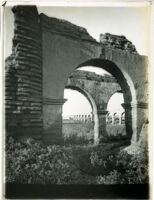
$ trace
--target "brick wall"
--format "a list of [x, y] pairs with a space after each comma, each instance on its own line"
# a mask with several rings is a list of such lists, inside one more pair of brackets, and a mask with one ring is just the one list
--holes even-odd
[[39, 21], [39, 16], [36, 7], [32, 6], [25, 7], [23, 6], [17, 6], [12, 9], [14, 16], [14, 33], [12, 51], [12, 55], [6, 59], [6, 86], [6, 91], [5, 95], [6, 99], [6, 131], [8, 134], [21, 135], [29, 135], [33, 136], [37, 138], [42, 130], [42, 61], [41, 38], [41, 33]]

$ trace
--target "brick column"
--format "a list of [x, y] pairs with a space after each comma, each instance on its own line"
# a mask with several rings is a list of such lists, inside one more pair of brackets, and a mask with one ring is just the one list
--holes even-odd
[[127, 136], [131, 143], [137, 142], [139, 140], [140, 136], [140, 134], [143, 124], [146, 123], [146, 122], [148, 118], [148, 104], [144, 102], [139, 102], [135, 104], [133, 103], [126, 103], [122, 104], [125, 110], [125, 121]]
[[99, 130], [99, 136], [98, 136], [100, 140], [107, 136], [106, 127], [106, 118], [108, 111], [104, 110], [98, 110], [97, 112], [98, 116], [98, 120]]
[[137, 117], [136, 110], [136, 106], [134, 105], [133, 107], [131, 103], [123, 103], [122, 105], [125, 110], [125, 121], [126, 133], [128, 141], [131, 142], [131, 140], [136, 141], [137, 139], [137, 125], [136, 121]]
[[122, 123], [121, 114], [119, 114], [119, 125], [123, 124]]
[[44, 98], [43, 101], [43, 141], [48, 144], [61, 144], [62, 142], [62, 107], [66, 100], [67, 99], [54, 99]]
[[39, 20], [39, 15], [36, 6], [16, 6], [12, 8], [14, 15], [14, 34], [13, 39], [12, 52], [11, 56], [7, 58], [6, 63], [6, 96], [5, 100], [6, 108], [6, 133], [15, 135], [18, 137], [26, 136], [30, 136], [39, 139], [41, 138], [42, 130], [42, 41], [40, 25]]
[[[147, 124], [149, 120], [149, 114], [148, 107], [148, 103], [144, 102], [138, 102], [136, 107], [138, 108], [136, 108], [137, 112], [137, 141], [138, 141], [140, 140], [141, 132], [143, 125]], [[146, 134], [148, 134], [147, 132]]]

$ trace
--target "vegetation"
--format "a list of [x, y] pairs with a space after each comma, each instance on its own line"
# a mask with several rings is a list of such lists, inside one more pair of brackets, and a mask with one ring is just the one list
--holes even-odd
[[93, 144], [94, 140], [93, 137], [88, 137], [83, 135], [79, 136], [77, 134], [73, 134], [68, 136], [65, 135], [63, 138], [64, 144], [67, 145], [76, 145], [74, 144], [78, 145], [82, 145]]
[[116, 141], [111, 143], [103, 143], [97, 146], [89, 145], [65, 145], [67, 146], [50, 145], [46, 146], [40, 142], [36, 141], [32, 138], [28, 138], [23, 141], [18, 141], [11, 137], [8, 137], [6, 143], [6, 182], [22, 183], [27, 184], [124, 184], [142, 184], [148, 182], [148, 164], [147, 153], [145, 150], [141, 150], [138, 154], [130, 155], [125, 151], [123, 150], [125, 147], [125, 141], [120, 142]]

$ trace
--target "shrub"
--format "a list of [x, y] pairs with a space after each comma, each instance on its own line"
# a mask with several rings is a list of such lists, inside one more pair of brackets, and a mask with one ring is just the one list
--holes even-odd
[[103, 152], [102, 151], [102, 156], [99, 155], [98, 152], [92, 152], [90, 156], [91, 165], [95, 168], [93, 169], [99, 173], [104, 174], [104, 175], [109, 173], [113, 168], [114, 170], [115, 164], [115, 155], [113, 154], [111, 154], [107, 156], [105, 156], [107, 155], [103, 156]]
[[68, 136], [65, 136], [64, 139], [64, 144], [67, 145], [75, 145], [73, 144], [79, 145], [92, 144], [93, 143], [93, 139], [91, 138], [89, 139], [85, 136], [79, 136], [76, 134], [72, 134]]
[[12, 137], [8, 137], [6, 144], [6, 182], [14, 182], [27, 184], [48, 184], [46, 183], [55, 184], [67, 184], [76, 183], [77, 179], [80, 175], [78, 170], [77, 170], [70, 153], [70, 151], [67, 151], [59, 146], [49, 146], [45, 147], [40, 143], [30, 138], [24, 141], [20, 142], [15, 141]]
[[33, 140], [35, 139], [28, 138], [23, 141], [16, 141], [13, 137], [8, 137], [6, 143], [6, 182], [12, 182], [28, 184], [124, 184], [139, 184], [148, 183], [148, 159], [146, 149], [140, 150], [138, 154], [130, 155], [121, 148], [123, 148], [122, 143], [115, 143], [109, 144], [105, 143], [98, 146], [72, 146], [64, 147], [56, 145], [52, 145], [46, 146], [40, 142]]
[[73, 150], [74, 155], [76, 163], [77, 164], [79, 169], [86, 174], [94, 176], [105, 175], [106, 175], [115, 168], [115, 162], [114, 158], [116, 154], [120, 151], [120, 147], [124, 145], [122, 144], [124, 143], [118, 142], [110, 144], [106, 143], [103, 143], [99, 145], [95, 146], [91, 146], [93, 145], [86, 147], [87, 146], [81, 147], [74, 147]]
[[109, 175], [105, 176], [101, 176], [101, 175], [96, 177], [97, 183], [100, 184], [122, 184], [124, 183], [124, 179], [122, 174], [116, 170], [114, 170], [110, 172]]
[[136, 154], [132, 155], [131, 160], [128, 164], [127, 171], [126, 169], [126, 174], [128, 178], [127, 181], [128, 179], [127, 183], [132, 184], [139, 184], [148, 183], [149, 180], [148, 175], [148, 159], [147, 152], [145, 151], [143, 151], [138, 154]]
[[[98, 176], [96, 178], [98, 184], [143, 184], [148, 183], [148, 160], [147, 153], [145, 150], [141, 150], [140, 153], [132, 155], [129, 155], [126, 151], [122, 151], [112, 157], [114, 159], [107, 159], [104, 161], [102, 163], [102, 159], [98, 159], [98, 156], [95, 156], [95, 164], [93, 160], [92, 165], [100, 165], [104, 170], [105, 171]], [[106, 161], [106, 167], [105, 169], [104, 166], [104, 162]], [[110, 160], [112, 163], [112, 169], [111, 167], [111, 163], [108, 161]], [[107, 171], [106, 169], [108, 169], [110, 168], [110, 169], [107, 173]], [[115, 160], [114, 161], [114, 162], [111, 161]], [[97, 159], [97, 163], [96, 161]]]

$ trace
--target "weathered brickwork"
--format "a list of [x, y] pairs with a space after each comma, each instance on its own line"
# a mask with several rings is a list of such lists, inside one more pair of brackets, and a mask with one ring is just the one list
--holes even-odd
[[106, 34], [100, 34], [100, 41], [104, 46], [105, 47], [107, 48], [118, 49], [124, 50], [131, 53], [137, 53], [137, 51], [134, 45], [124, 36], [119, 36], [108, 33], [104, 33]]
[[39, 137], [42, 130], [42, 63], [41, 40], [41, 34], [38, 13], [36, 7], [27, 7], [21, 6], [19, 7], [15, 7], [11, 10], [14, 12], [14, 35], [13, 40], [12, 55], [6, 59], [6, 129], [8, 133], [17, 135], [19, 136], [25, 133], [31, 135], [35, 137]]

